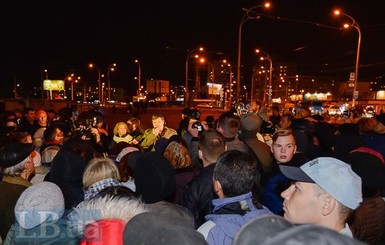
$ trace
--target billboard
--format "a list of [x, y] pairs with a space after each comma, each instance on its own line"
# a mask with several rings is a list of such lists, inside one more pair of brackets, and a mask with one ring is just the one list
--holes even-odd
[[148, 93], [159, 93], [168, 94], [169, 92], [169, 81], [165, 80], [147, 80], [146, 83], [146, 89]]
[[50, 91], [53, 90], [63, 90], [65, 89], [64, 85], [64, 81], [62, 80], [44, 80], [43, 83], [43, 89], [46, 90]]

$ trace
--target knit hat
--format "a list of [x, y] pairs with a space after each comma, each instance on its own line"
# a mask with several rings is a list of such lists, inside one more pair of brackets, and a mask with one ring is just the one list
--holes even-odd
[[128, 160], [128, 164], [133, 171], [135, 170], [136, 164], [139, 158], [143, 153], [140, 151], [133, 151], [128, 157], [127, 162]]
[[361, 177], [362, 181], [362, 186], [369, 188], [380, 188], [385, 187], [385, 166], [377, 155], [371, 153], [359, 151], [352, 151], [349, 155], [349, 162], [351, 165], [352, 169], [355, 173]]
[[265, 215], [256, 217], [242, 225], [236, 234], [233, 241], [232, 245], [252, 245], [256, 244], [263, 245], [308, 244], [325, 244], [332, 245], [336, 244], [343, 245], [355, 245], [364, 244], [359, 241], [330, 229], [317, 225], [310, 224], [300, 225], [293, 225], [281, 216], [270, 214], [272, 215]]
[[193, 110], [190, 110], [190, 114], [189, 116], [191, 119], [200, 120], [200, 118], [201, 114], [199, 110], [195, 109], [191, 109]]
[[98, 245], [109, 244], [113, 245], [122, 244], [122, 237], [125, 226], [125, 222], [121, 219], [101, 219], [88, 224], [85, 229], [84, 233], [84, 237], [82, 239], [79, 243], [79, 245]]
[[41, 162], [45, 164], [50, 163], [52, 162], [54, 158], [57, 154], [60, 149], [60, 147], [56, 145], [53, 145], [46, 148], [45, 148], [41, 154]]
[[190, 166], [192, 162], [188, 151], [187, 148], [180, 143], [176, 142], [177, 141], [172, 141], [167, 147], [163, 154], [170, 162], [175, 169], [181, 168], [185, 168]]
[[121, 141], [114, 145], [110, 151], [110, 155], [117, 155], [125, 148], [130, 146], [130, 144], [124, 141]]
[[116, 162], [120, 162], [122, 157], [127, 154], [134, 151], [139, 151], [138, 148], [129, 146], [130, 147], [123, 148], [117, 156], [115, 160]]
[[11, 167], [21, 162], [27, 158], [31, 153], [34, 149], [34, 145], [32, 144], [14, 143], [10, 143], [0, 149], [0, 165], [4, 167], [5, 168]]
[[37, 129], [33, 135], [33, 141], [35, 146], [37, 147], [41, 147], [44, 141], [44, 132], [46, 129], [46, 127], [42, 127], [38, 129]]
[[255, 131], [259, 131], [260, 128], [262, 124], [262, 120], [259, 116], [254, 113], [248, 113], [241, 116], [241, 131], [250, 131], [254, 132]]
[[274, 238], [266, 243], [266, 245], [278, 245], [301, 244], [318, 244], [337, 245], [335, 244], [344, 245], [362, 245], [367, 244], [355, 239], [331, 229], [319, 225], [310, 224], [295, 226], [279, 234]]
[[146, 203], [153, 203], [164, 200], [169, 197], [173, 194], [175, 187], [176, 183], [175, 178], [175, 173], [173, 168], [169, 161], [161, 154], [157, 152], [146, 152], [141, 155], [138, 159], [135, 167], [134, 176], [136, 188], [136, 193], [141, 196], [143, 201]]
[[40, 155], [39, 151], [34, 150], [34, 154], [32, 154], [33, 158], [32, 160], [34, 164], [35, 167], [37, 167], [41, 166], [42, 161], [41, 157], [41, 153]]
[[153, 212], [146, 212], [134, 216], [126, 225], [123, 236], [123, 245], [140, 244], [159, 244], [178, 245], [182, 244], [187, 245], [195, 245], [208, 244], [205, 240], [202, 234], [196, 231], [195, 229], [180, 225], [177, 225], [169, 220], [168, 216], [164, 214], [160, 214]]
[[189, 107], [185, 107], [185, 109], [184, 107], [181, 113], [188, 116], [189, 115], [191, 114], [191, 109]]
[[273, 214], [269, 214], [267, 215], [258, 216], [247, 222], [243, 225], [241, 227], [238, 231], [233, 240], [233, 244], [239, 245], [258, 244], [262, 244], [267, 241], [273, 238], [278, 234], [283, 231], [294, 226], [291, 223], [281, 216]]
[[[237, 235], [233, 242], [233, 245], [252, 245], [256, 244], [263, 245], [280, 245], [303, 244], [308, 244], [312, 245], [325, 244], [332, 245], [336, 244], [343, 245], [360, 245], [367, 244], [362, 242], [328, 228], [318, 225], [309, 224], [292, 226], [286, 228], [281, 230], [282, 227], [273, 227], [276, 226], [281, 226], [281, 224], [276, 224], [272, 223], [268, 225], [273, 230], [265, 229], [261, 226], [265, 225], [264, 218], [253, 220], [252, 224], [248, 223], [248, 225], [253, 225], [249, 229], [249, 235], [251, 239], [245, 239]], [[243, 231], [242, 227], [239, 232]], [[251, 228], [255, 228], [255, 230], [251, 230]]]
[[15, 213], [16, 219], [20, 226], [25, 229], [30, 229], [42, 224], [46, 221], [52, 221], [60, 219], [64, 213], [64, 198], [61, 189], [54, 183], [45, 181], [40, 183], [35, 184], [29, 187], [22, 193], [17, 202], [15, 208]]
[[327, 157], [319, 157], [304, 164], [300, 167], [285, 165], [279, 165], [280, 169], [283, 174], [290, 179], [303, 182], [315, 183], [332, 196], [339, 202], [350, 209], [356, 209], [362, 201], [361, 178], [354, 172], [349, 164], [335, 158]]
[[96, 123], [100, 123], [105, 121], [104, 120], [103, 117], [99, 116], [97, 116], [96, 119]]

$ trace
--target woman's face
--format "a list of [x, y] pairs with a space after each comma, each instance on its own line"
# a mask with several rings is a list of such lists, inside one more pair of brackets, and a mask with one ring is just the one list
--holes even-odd
[[122, 124], [118, 126], [117, 131], [119, 135], [123, 135], [127, 134], [127, 127], [126, 129], [125, 125]]

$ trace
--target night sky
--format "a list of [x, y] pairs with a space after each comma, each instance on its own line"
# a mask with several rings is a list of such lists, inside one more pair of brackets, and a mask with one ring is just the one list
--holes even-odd
[[[0, 80], [7, 88], [0, 93], [2, 97], [13, 96], [10, 92], [14, 81], [26, 86], [34, 86], [39, 84], [42, 69], [48, 69], [49, 79], [62, 79], [68, 74], [73, 72], [85, 79], [96, 82], [96, 72], [88, 69], [88, 63], [94, 62], [104, 74], [109, 64], [117, 62], [118, 68], [111, 76], [111, 86], [135, 87], [138, 68], [133, 59], [140, 59], [142, 71], [142, 80], [153, 79], [169, 80], [173, 84], [184, 84], [185, 70], [185, 62], [188, 51], [201, 46], [205, 47], [208, 59], [213, 60], [228, 59], [236, 70], [239, 22], [244, 12], [243, 8], [249, 8], [263, 2], [250, 0], [232, 1], [197, 0], [191, 1], [178, 0], [160, 1], [90, 1], [86, 0], [48, 1], [30, 0], [26, 1], [10, 0], [1, 0], [0, 7]], [[361, 27], [362, 37], [359, 80], [370, 81], [376, 77], [385, 73], [385, 0], [370, 1], [294, 0], [271, 1], [273, 7], [267, 11], [258, 8], [261, 19], [248, 21], [243, 25], [242, 46], [242, 71], [246, 81], [251, 72], [251, 67], [259, 61], [253, 50], [259, 48], [269, 53], [274, 62], [297, 62], [300, 74], [308, 74], [332, 76], [341, 81], [348, 79], [350, 72], [354, 71], [358, 34], [356, 29], [345, 30], [339, 29], [344, 21], [332, 15], [334, 7], [340, 6], [344, 12], [354, 17]]]

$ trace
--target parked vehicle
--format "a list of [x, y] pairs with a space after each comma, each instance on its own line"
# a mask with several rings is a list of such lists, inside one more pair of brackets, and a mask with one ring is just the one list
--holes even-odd
[[339, 106], [335, 105], [333, 106], [332, 106], [327, 109], [329, 113], [329, 115], [341, 115], [341, 111]]
[[317, 114], [321, 115], [323, 110], [323, 103], [322, 101], [312, 100], [307, 100], [309, 101], [304, 101], [294, 107], [294, 114], [298, 113], [299, 109], [304, 106], [307, 106], [311, 112], [312, 115]]
[[201, 108], [212, 108], [213, 106], [207, 103], [201, 103], [196, 105], [198, 106], [196, 107]]

